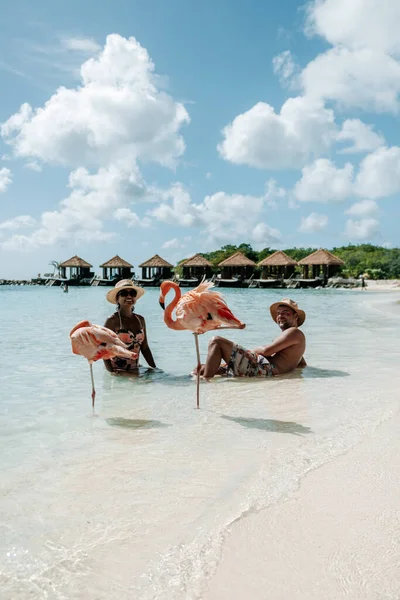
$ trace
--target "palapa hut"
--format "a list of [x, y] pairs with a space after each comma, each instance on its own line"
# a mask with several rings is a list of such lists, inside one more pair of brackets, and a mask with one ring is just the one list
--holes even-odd
[[315, 278], [322, 274], [326, 279], [334, 275], [338, 270], [341, 265], [344, 265], [344, 261], [339, 258], [328, 251], [324, 249], [319, 249], [301, 260], [297, 263], [302, 266], [304, 279], [309, 279], [309, 267], [312, 267], [311, 273], [311, 277]]
[[221, 278], [219, 280], [221, 286], [228, 285], [236, 285], [240, 286], [245, 279], [250, 277], [254, 272], [254, 268], [256, 267], [256, 263], [247, 257], [242, 252], [238, 251], [219, 263], [217, 267], [222, 268]]
[[171, 269], [173, 265], [168, 262], [157, 254], [152, 257], [138, 266], [142, 269], [142, 278], [139, 280], [142, 285], [156, 285], [160, 281], [165, 279], [169, 279], [172, 277], [171, 273]]
[[284, 252], [279, 250], [260, 261], [257, 266], [261, 268], [261, 279], [273, 278], [277, 279], [288, 278], [292, 276], [298, 263]]
[[66, 270], [69, 269], [69, 283], [74, 283], [78, 284], [81, 280], [86, 278], [89, 279], [93, 277], [94, 273], [90, 271], [92, 265], [87, 262], [76, 255], [60, 264], [59, 268], [60, 270], [60, 274], [63, 279], [67, 278], [66, 274]]
[[182, 279], [192, 279], [201, 280], [204, 276], [208, 278], [212, 276], [212, 263], [199, 253], [181, 262], [180, 265], [182, 268]]
[[132, 271], [133, 265], [129, 263], [117, 255], [112, 258], [99, 266], [102, 268], [102, 276], [104, 280], [108, 280], [114, 283], [122, 279], [132, 279]]

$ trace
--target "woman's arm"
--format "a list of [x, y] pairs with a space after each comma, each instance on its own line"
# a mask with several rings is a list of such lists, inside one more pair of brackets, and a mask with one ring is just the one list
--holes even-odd
[[148, 344], [146, 326], [145, 319], [142, 317], [140, 317], [144, 334], [144, 338], [143, 342], [141, 346], [141, 351], [146, 361], [150, 367], [155, 368], [156, 368], [156, 366], [152, 353]]
[[[112, 331], [114, 331], [113, 322], [113, 318], [109, 316], [104, 324], [104, 326]], [[114, 373], [114, 370], [112, 366], [111, 360], [107, 359], [108, 360], [103, 360], [104, 365], [107, 371], [111, 372], [109, 373]]]

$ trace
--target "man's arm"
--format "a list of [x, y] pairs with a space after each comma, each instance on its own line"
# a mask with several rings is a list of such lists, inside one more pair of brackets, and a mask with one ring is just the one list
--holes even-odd
[[272, 356], [278, 352], [284, 350], [284, 349], [297, 344], [301, 342], [301, 336], [299, 335], [299, 331], [295, 328], [290, 328], [280, 334], [276, 340], [267, 346], [255, 348], [254, 351], [258, 354], [265, 356], [267, 358]]

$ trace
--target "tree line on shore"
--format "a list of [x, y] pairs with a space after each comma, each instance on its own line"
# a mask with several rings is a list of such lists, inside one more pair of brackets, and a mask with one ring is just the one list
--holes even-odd
[[[396, 279], [400, 278], [400, 248], [387, 248], [370, 244], [362, 244], [356, 245], [350, 244], [346, 246], [334, 247], [328, 250], [343, 260], [345, 264], [339, 270], [340, 275], [351, 278], [366, 274], [372, 279]], [[251, 245], [247, 243], [243, 243], [237, 246], [229, 244], [221, 247], [220, 249], [207, 253], [202, 253], [214, 266], [235, 252], [240, 251], [250, 259], [257, 263], [277, 250], [267, 247], [259, 251], [253, 249]], [[298, 261], [315, 251], [315, 248], [299, 248], [295, 247], [282, 250], [289, 256]]]

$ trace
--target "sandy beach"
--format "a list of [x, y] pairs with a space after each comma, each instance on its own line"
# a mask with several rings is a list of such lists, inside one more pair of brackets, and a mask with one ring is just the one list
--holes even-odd
[[[400, 280], [372, 280], [366, 279], [367, 291], [400, 291]], [[360, 291], [364, 291], [360, 288], [356, 288]]]
[[220, 564], [210, 581], [205, 600], [220, 600], [225, 597], [234, 600], [322, 600], [358, 599], [367, 600], [398, 600], [400, 596], [400, 484], [399, 445], [400, 411], [394, 417], [377, 427], [374, 433], [346, 453], [308, 474], [302, 481], [297, 491], [270, 508], [243, 518], [232, 526], [224, 545]]

